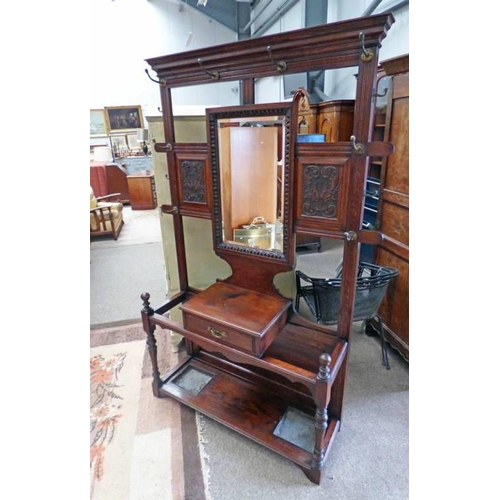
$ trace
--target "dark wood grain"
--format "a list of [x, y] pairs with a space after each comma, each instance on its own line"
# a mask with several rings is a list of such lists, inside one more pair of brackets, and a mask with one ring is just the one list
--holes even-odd
[[[174, 382], [180, 373], [175, 373], [163, 385], [159, 392], [176, 399], [279, 454], [297, 463], [311, 480], [319, 485], [321, 479], [320, 468], [316, 468], [316, 473], [309, 473], [312, 469], [312, 454], [294, 444], [274, 435], [274, 431], [290, 402], [282, 397], [278, 391], [270, 391], [252, 383], [246, 381], [242, 371], [238, 378], [211, 366], [192, 359], [188, 366], [204, 370], [213, 374], [213, 378], [199, 394], [194, 394], [181, 388]], [[325, 451], [338, 430], [339, 421], [330, 415], [322, 442]], [[185, 370], [186, 366], [180, 369]]]
[[[360, 18], [148, 59], [149, 65], [164, 82], [160, 87], [166, 142], [156, 147], [167, 156], [172, 202], [162, 210], [173, 218], [181, 294], [155, 312], [146, 307], [143, 319], [152, 361], [155, 367], [154, 330], [178, 332], [186, 338], [189, 358], [162, 378], [162, 386], [154, 385], [154, 393], [159, 397], [169, 396], [205, 414], [296, 463], [313, 483], [320, 484], [325, 462], [341, 423], [360, 241], [385, 242], [382, 232], [362, 230], [364, 192], [370, 154], [390, 155], [390, 147], [377, 137], [378, 144], [372, 143], [375, 94], [379, 48], [394, 20], [391, 13]], [[257, 115], [264, 109], [287, 118], [283, 142], [290, 145], [285, 155], [284, 192], [284, 254], [227, 244], [221, 239], [220, 180], [218, 169], [217, 130], [212, 119], [224, 113]], [[340, 238], [351, 237], [344, 244], [340, 321], [336, 328], [322, 327], [298, 316], [274, 287], [275, 275], [293, 269], [295, 258], [293, 245], [294, 231]], [[337, 102], [337, 111], [332, 104], [316, 106], [311, 128], [322, 130], [332, 142], [321, 144], [295, 144], [299, 123], [299, 99], [292, 101], [286, 111], [283, 103], [255, 105], [255, 79], [281, 74], [269, 58], [269, 47], [276, 61], [286, 61], [288, 73], [351, 67], [357, 67], [357, 84], [355, 102]], [[171, 88], [212, 82], [215, 70], [219, 81], [242, 81], [242, 106], [208, 110], [207, 145], [183, 145], [175, 143]], [[208, 217], [208, 206], [211, 210], [215, 252], [231, 266], [232, 276], [203, 291], [192, 290], [188, 283], [183, 221], [185, 215]], [[311, 418], [314, 436], [312, 445], [306, 450], [275, 435], [275, 428], [291, 405]], [[198, 393], [183, 388], [176, 382], [191, 368], [209, 375], [210, 381]], [[170, 308], [182, 303], [183, 325], [166, 317]], [[363, 58], [360, 39], [361, 32], [372, 57]], [[201, 174], [208, 153], [208, 175], [204, 183]], [[349, 114], [343, 125], [338, 122], [336, 111]], [[351, 130], [361, 148], [355, 148], [350, 140]], [[387, 238], [388, 245], [397, 245], [397, 239]], [[197, 171], [186, 176], [187, 166]], [[330, 198], [335, 200], [334, 207], [328, 205]], [[314, 178], [316, 172], [324, 179]]]
[[307, 28], [220, 45], [216, 50], [212, 47], [152, 58], [146, 60], [158, 77], [164, 79], [169, 87], [215, 82], [199, 65], [198, 59], [202, 60], [204, 68], [208, 71], [219, 70], [221, 81], [280, 75], [275, 66], [270, 61], [267, 47], [271, 46], [274, 60], [284, 60], [287, 64], [287, 73], [296, 73], [313, 69], [315, 70], [357, 66], [359, 62], [360, 52], [359, 34], [362, 30], [365, 35], [365, 46], [373, 50], [378, 48], [394, 21], [392, 14], [377, 15]]

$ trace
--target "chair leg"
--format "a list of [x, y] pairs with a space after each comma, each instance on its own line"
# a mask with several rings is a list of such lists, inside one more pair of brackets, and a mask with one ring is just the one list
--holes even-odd
[[376, 315], [375, 318], [377, 321], [378, 328], [379, 334], [381, 340], [382, 356], [382, 364], [388, 371], [390, 368], [387, 352], [387, 343], [385, 337], [384, 331], [383, 330], [382, 321], [379, 315]]

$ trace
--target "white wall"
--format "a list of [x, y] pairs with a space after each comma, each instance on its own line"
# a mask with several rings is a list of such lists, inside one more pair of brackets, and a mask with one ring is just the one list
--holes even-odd
[[[150, 70], [150, 76], [157, 77], [145, 61], [148, 58], [215, 45], [233, 42], [237, 39], [236, 33], [215, 21], [187, 6], [179, 7], [180, 3], [176, 0], [90, 0], [91, 23], [89, 40], [91, 61], [90, 66], [90, 108], [98, 109], [108, 106], [141, 105], [145, 116], [159, 115], [160, 95], [158, 85], [150, 81], [145, 72], [146, 68]], [[206, 104], [211, 105], [239, 103], [239, 95], [230, 89], [236, 85], [226, 84], [203, 86], [203, 93], [196, 87], [188, 87], [174, 90], [173, 94], [173, 105], [189, 105]], [[190, 32], [194, 33], [190, 45], [185, 46]]]

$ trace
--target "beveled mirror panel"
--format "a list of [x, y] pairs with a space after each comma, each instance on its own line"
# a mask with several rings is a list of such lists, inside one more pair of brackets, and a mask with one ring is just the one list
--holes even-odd
[[285, 261], [288, 261], [289, 246], [291, 151], [291, 131], [293, 102], [273, 104], [254, 105], [225, 108], [215, 108], [207, 110], [209, 133], [209, 142], [214, 194], [214, 233], [215, 249], [232, 251]]

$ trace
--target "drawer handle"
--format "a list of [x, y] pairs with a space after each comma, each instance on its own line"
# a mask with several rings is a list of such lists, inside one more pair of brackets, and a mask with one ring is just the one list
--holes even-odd
[[208, 327], [207, 329], [213, 337], [217, 339], [221, 339], [228, 336], [226, 332], [217, 330], [212, 327]]

